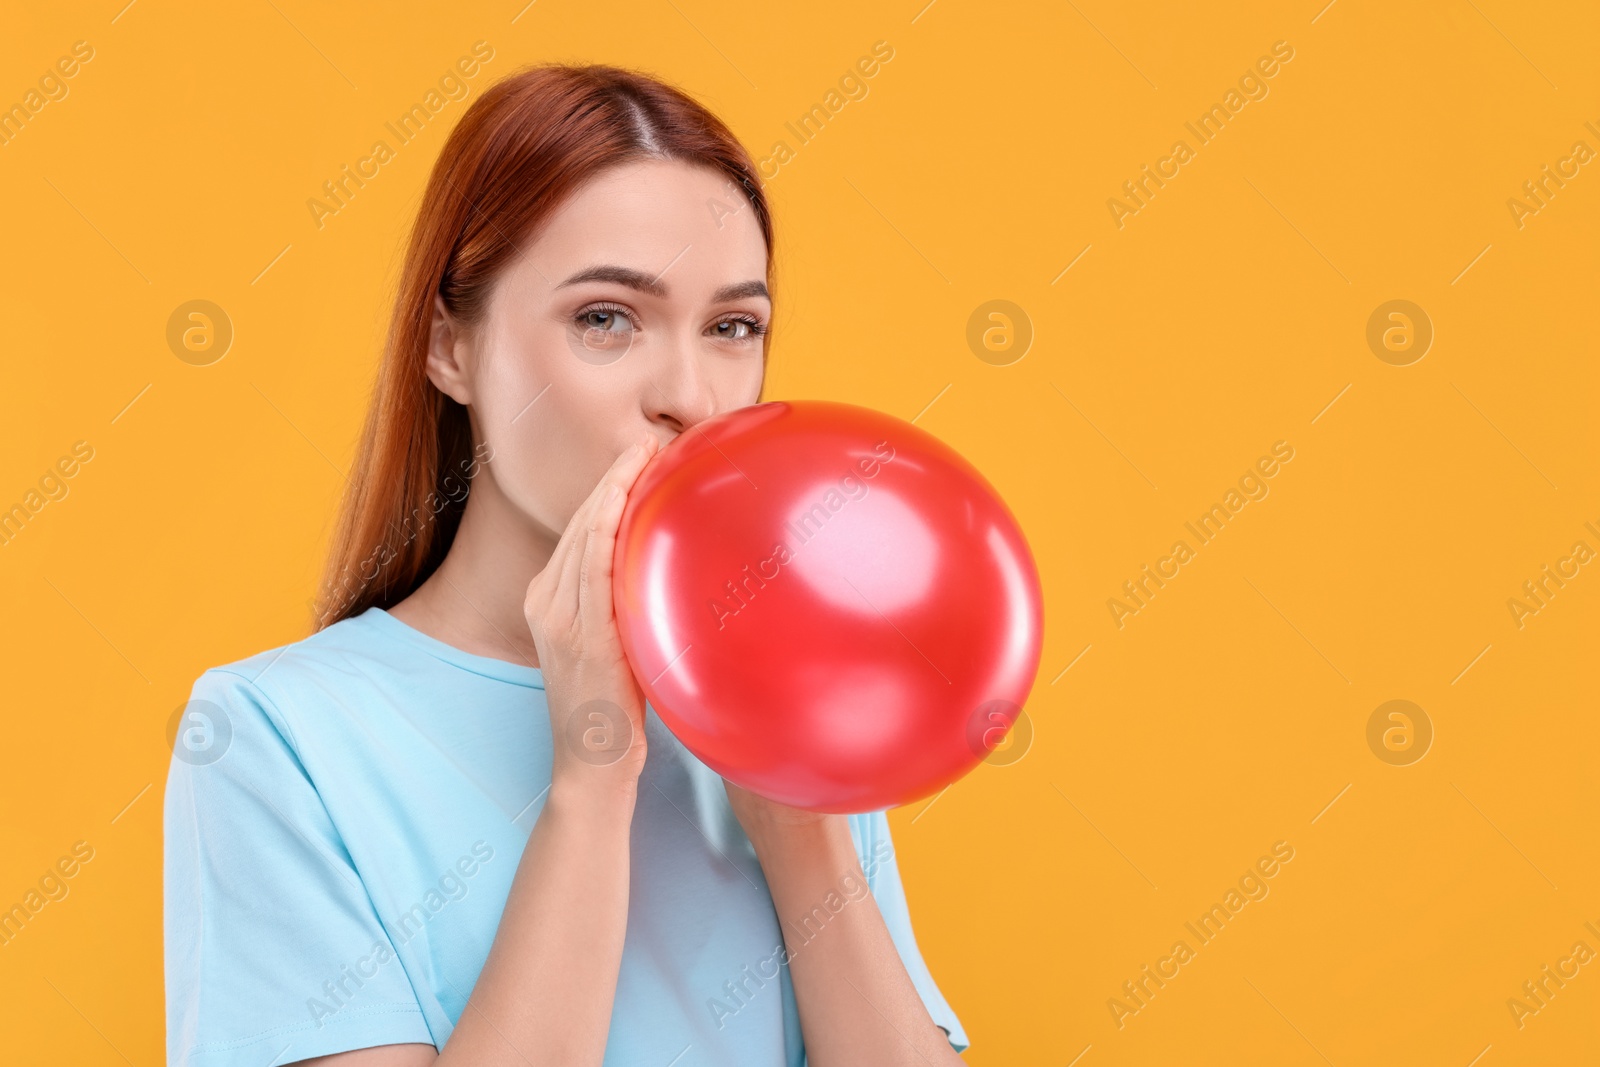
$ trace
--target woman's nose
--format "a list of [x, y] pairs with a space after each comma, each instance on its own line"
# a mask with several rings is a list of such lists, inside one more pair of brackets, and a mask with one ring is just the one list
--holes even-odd
[[676, 435], [716, 413], [716, 399], [696, 357], [689, 353], [679, 352], [673, 355], [663, 368], [649, 379], [644, 400], [646, 417], [653, 423], [666, 426]]

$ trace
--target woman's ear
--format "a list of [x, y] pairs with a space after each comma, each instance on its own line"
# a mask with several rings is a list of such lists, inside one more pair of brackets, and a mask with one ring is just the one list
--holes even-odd
[[429, 345], [426, 360], [426, 373], [431, 382], [442, 392], [463, 405], [469, 405], [472, 399], [470, 350], [467, 335], [446, 308], [440, 295], [435, 293], [433, 315], [429, 333]]

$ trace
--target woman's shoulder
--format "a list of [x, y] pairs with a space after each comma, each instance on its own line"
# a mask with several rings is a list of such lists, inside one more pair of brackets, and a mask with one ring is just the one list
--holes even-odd
[[299, 704], [309, 691], [332, 697], [370, 677], [395, 655], [373, 624], [372, 609], [364, 614], [343, 619], [297, 640], [205, 669], [193, 683], [189, 704], [209, 703], [230, 713], [264, 717], [281, 731], [292, 731], [284, 713]]
[[330, 668], [348, 668], [353, 661], [383, 659], [387, 646], [382, 630], [377, 624], [378, 609], [369, 609], [359, 615], [347, 617], [296, 640], [208, 668], [202, 676], [215, 675], [221, 680], [232, 676], [256, 683], [272, 684], [304, 674], [325, 672]]

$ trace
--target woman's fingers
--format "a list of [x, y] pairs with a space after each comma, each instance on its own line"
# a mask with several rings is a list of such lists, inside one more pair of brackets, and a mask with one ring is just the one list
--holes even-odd
[[578, 601], [579, 618], [587, 626], [603, 626], [611, 623], [613, 612], [611, 591], [612, 565], [616, 534], [627, 499], [627, 491], [614, 484], [608, 487], [593, 516], [580, 567]]
[[[582, 607], [589, 598], [582, 579], [584, 562], [597, 529], [605, 520], [602, 510], [610, 490], [615, 487], [623, 498], [658, 446], [656, 438], [651, 434], [618, 457], [574, 516], [567, 531], [576, 537], [563, 560], [555, 594], [555, 603], [573, 606], [575, 619], [581, 621], [587, 617]], [[614, 497], [609, 506], [616, 514], [611, 517], [612, 535], [620, 514], [618, 502]]]
[[[604, 495], [608, 480], [627, 460], [639, 458], [637, 465], [640, 470], [648, 456], [636, 457], [631, 449], [619, 455], [597, 485], [579, 506], [563, 532], [545, 567], [534, 578], [533, 585], [547, 584], [545, 603], [555, 599], [554, 594], [563, 584], [561, 578], [568, 568], [568, 564], [581, 549], [581, 544], [589, 529], [589, 518], [598, 499]], [[645, 443], [641, 434], [641, 446]], [[651, 442], [655, 438], [649, 434]]]

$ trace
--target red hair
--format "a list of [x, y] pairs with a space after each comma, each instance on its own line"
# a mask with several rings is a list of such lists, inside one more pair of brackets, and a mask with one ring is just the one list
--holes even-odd
[[605, 168], [642, 159], [671, 159], [711, 168], [726, 175], [753, 207], [766, 244], [769, 289], [773, 270], [773, 234], [769, 209], [751, 156], [718, 118], [682, 91], [645, 74], [603, 65], [546, 65], [521, 69], [487, 88], [452, 130], [430, 175], [409, 241], [379, 373], [351, 477], [340, 509], [316, 609], [317, 630], [374, 606], [391, 607], [414, 591], [442, 561], [454, 538], [476, 462], [466, 408], [436, 389], [425, 373], [435, 293], [458, 321], [469, 329], [482, 321], [496, 277], [522, 249], [522, 242], [574, 191]]

